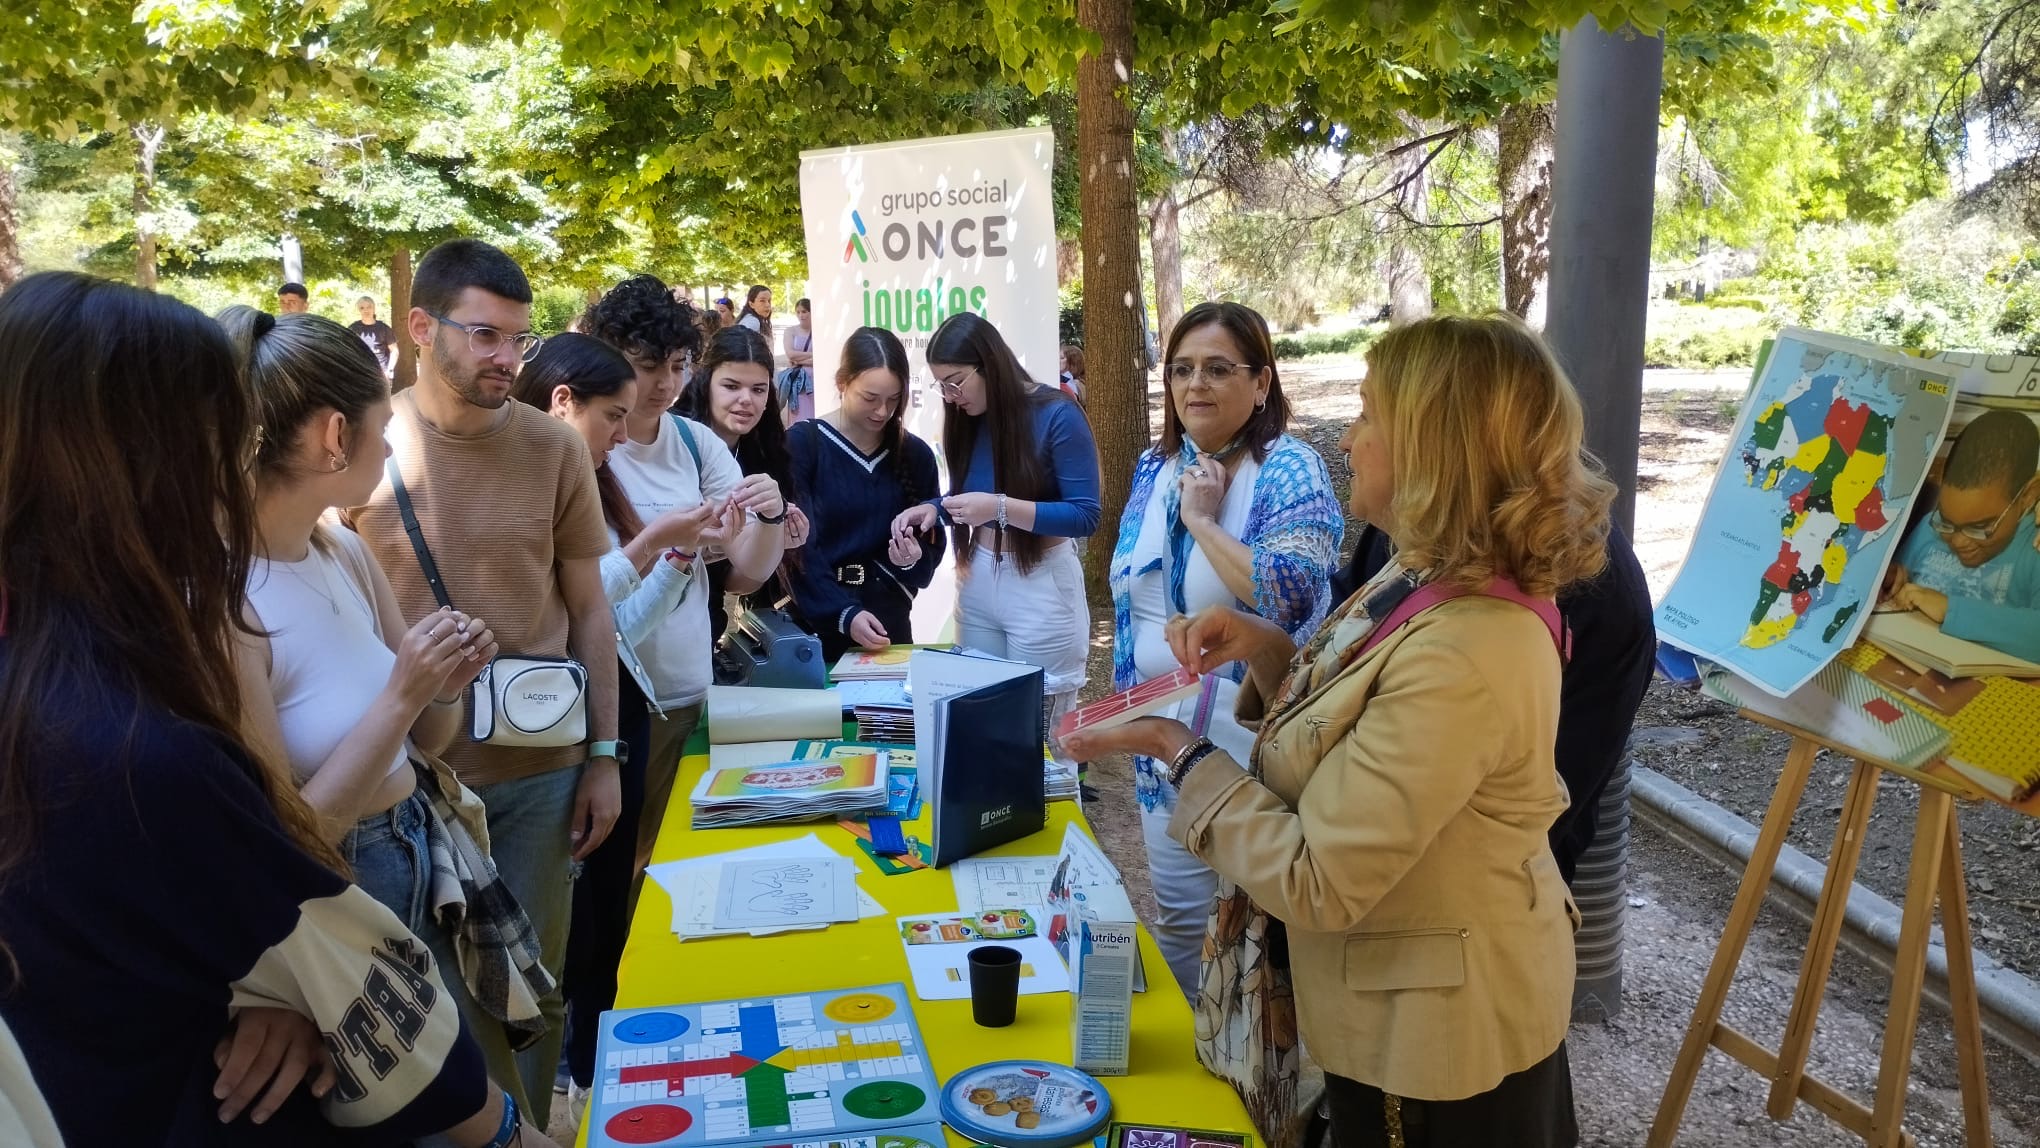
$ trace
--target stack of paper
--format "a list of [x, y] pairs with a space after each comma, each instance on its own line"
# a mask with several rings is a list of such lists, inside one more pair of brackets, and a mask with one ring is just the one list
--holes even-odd
[[813, 761], [785, 761], [762, 765], [742, 765], [708, 769], [691, 795], [692, 825], [697, 829], [868, 816], [887, 812], [888, 763], [885, 751]]
[[831, 671], [831, 679], [838, 683], [858, 681], [893, 680], [906, 680], [909, 662], [914, 646], [896, 645], [875, 653], [862, 650], [852, 650], [844, 654]]
[[[811, 833], [799, 839], [704, 857], [649, 865], [645, 873], [666, 891], [673, 904], [672, 929], [681, 940], [727, 935], [768, 935], [781, 932], [824, 927], [831, 922], [885, 915], [886, 910], [854, 883], [854, 866]], [[845, 917], [845, 897], [855, 910]]]
[[914, 713], [911, 701], [901, 704], [859, 704], [853, 707], [852, 714], [857, 724], [859, 740], [910, 743], [915, 741]]

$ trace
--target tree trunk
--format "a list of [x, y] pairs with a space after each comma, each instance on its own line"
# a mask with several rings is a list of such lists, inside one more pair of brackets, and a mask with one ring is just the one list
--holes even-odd
[[19, 217], [17, 207], [17, 191], [10, 151], [0, 147], [0, 291], [4, 291], [22, 276], [24, 269], [19, 246]]
[[144, 124], [133, 128], [132, 133], [137, 143], [137, 160], [132, 191], [132, 207], [136, 231], [136, 284], [144, 289], [153, 290], [157, 287], [157, 239], [153, 214], [153, 192], [155, 187], [157, 158], [167, 130], [160, 126]]
[[1105, 595], [1112, 538], [1125, 505], [1137, 457], [1149, 442], [1149, 412], [1138, 314], [1140, 281], [1139, 216], [1134, 177], [1134, 113], [1124, 97], [1135, 51], [1131, 0], [1076, 0], [1079, 25], [1100, 37], [1101, 49], [1078, 62], [1078, 144], [1084, 280], [1087, 411], [1098, 448], [1101, 470], [1101, 526], [1085, 553], [1087, 584], [1094, 602]]
[[[1154, 277], [1158, 327], [1157, 340], [1164, 344], [1183, 313], [1180, 222], [1182, 206], [1176, 194], [1176, 185], [1173, 179], [1157, 200], [1149, 215], [1149, 238]], [[1177, 163], [1175, 133], [1166, 129], [1162, 132], [1161, 143], [1172, 164]]]
[[1392, 231], [1387, 276], [1390, 298], [1390, 324], [1401, 325], [1432, 314], [1432, 284], [1423, 253], [1424, 223], [1428, 222], [1428, 188], [1427, 161], [1432, 151], [1426, 147], [1411, 147], [1396, 158], [1393, 178], [1401, 185], [1393, 202], [1401, 208], [1398, 215], [1393, 209], [1387, 214]]
[[1150, 217], [1149, 237], [1154, 277], [1159, 339], [1164, 345], [1184, 311], [1182, 281], [1180, 223], [1180, 207], [1173, 185], [1158, 198]]
[[1549, 236], [1552, 211], [1551, 189], [1555, 156], [1555, 115], [1551, 104], [1512, 105], [1504, 109], [1498, 121], [1499, 150], [1498, 179], [1502, 210], [1502, 243], [1505, 307], [1536, 329], [1544, 327], [1550, 265]]
[[411, 309], [412, 267], [412, 253], [407, 245], [393, 251], [389, 262], [390, 306], [390, 321], [394, 331], [398, 351], [393, 380], [393, 390], [402, 390], [416, 383], [417, 350], [409, 334], [409, 313]]

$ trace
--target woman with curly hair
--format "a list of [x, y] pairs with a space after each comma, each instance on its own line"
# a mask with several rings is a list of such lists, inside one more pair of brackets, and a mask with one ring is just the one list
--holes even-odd
[[[1568, 798], [1553, 761], [1565, 633], [1553, 596], [1602, 567], [1613, 487], [1582, 453], [1582, 406], [1560, 367], [1536, 335], [1512, 317], [1426, 319], [1385, 335], [1369, 352], [1362, 411], [1340, 442], [1352, 467], [1351, 510], [1393, 536], [1398, 557], [1330, 616], [1301, 648], [1275, 621], [1218, 605], [1164, 626], [1178, 662], [1201, 673], [1237, 659], [1248, 665], [1236, 712], [1260, 727], [1245, 764], [1173, 720], [1150, 718], [1065, 741], [1079, 757], [1124, 750], [1165, 762], [1178, 798], [1169, 833], [1221, 877], [1199, 995], [1200, 1029], [1240, 1040], [1223, 1007], [1252, 989], [1286, 947], [1298, 1037], [1325, 1071], [1334, 1136], [1340, 1146], [1397, 1144], [1419, 1126], [1426, 1144], [1568, 1148], [1578, 1141], [1564, 1044], [1574, 978], [1574, 909], [1546, 838]], [[1293, 1076], [1235, 1079], [1265, 1129], [1283, 1125]]]

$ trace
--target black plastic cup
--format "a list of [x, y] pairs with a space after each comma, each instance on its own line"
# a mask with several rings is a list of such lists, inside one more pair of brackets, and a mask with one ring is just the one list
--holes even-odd
[[1015, 1018], [1022, 955], [1014, 948], [1003, 946], [982, 946], [968, 953], [970, 987], [973, 1017], [977, 1026], [1002, 1027], [1012, 1024]]

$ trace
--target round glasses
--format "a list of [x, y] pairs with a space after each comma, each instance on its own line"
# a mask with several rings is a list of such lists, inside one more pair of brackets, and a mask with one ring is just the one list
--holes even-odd
[[529, 362], [536, 356], [543, 342], [542, 338], [529, 331], [507, 335], [495, 328], [483, 325], [472, 325], [453, 320], [436, 312], [426, 311], [438, 322], [468, 333], [470, 351], [478, 357], [494, 358], [506, 341], [514, 345], [520, 362]]

